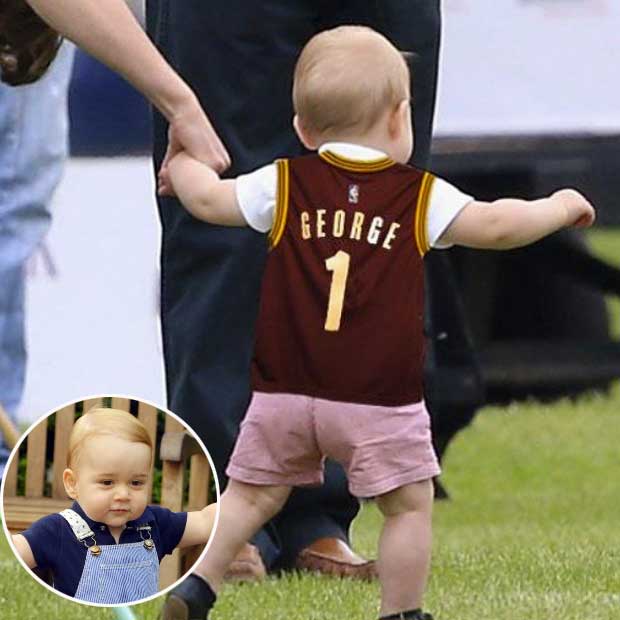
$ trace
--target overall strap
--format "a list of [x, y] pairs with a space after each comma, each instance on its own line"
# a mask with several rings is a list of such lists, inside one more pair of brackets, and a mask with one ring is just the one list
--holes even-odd
[[78, 541], [82, 542], [85, 539], [90, 537], [94, 538], [95, 535], [86, 522], [78, 513], [71, 509], [65, 509], [59, 513], [68, 523], [72, 530]]

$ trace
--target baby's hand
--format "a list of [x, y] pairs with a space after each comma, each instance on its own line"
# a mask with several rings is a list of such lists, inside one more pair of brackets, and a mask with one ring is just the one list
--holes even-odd
[[209, 539], [214, 526], [218, 508], [218, 503], [213, 503], [198, 511], [192, 511], [187, 513], [187, 520], [184, 533], [178, 545], [179, 548], [201, 544], [206, 544]]
[[158, 174], [157, 181], [157, 194], [160, 196], [176, 196], [170, 178], [168, 165], [165, 166], [162, 166]]
[[18, 554], [26, 564], [29, 568], [33, 568], [37, 566], [37, 563], [35, 559], [30, 545], [25, 537], [22, 534], [12, 535], [12, 541]]
[[566, 227], [585, 228], [589, 227], [594, 223], [596, 215], [594, 207], [590, 203], [581, 193], [573, 189], [563, 189], [553, 193], [552, 199], [560, 201], [566, 210], [567, 218]]

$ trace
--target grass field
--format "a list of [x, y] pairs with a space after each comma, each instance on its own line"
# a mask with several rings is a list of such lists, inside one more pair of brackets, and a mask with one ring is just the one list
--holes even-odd
[[[590, 232], [589, 237], [590, 243], [597, 255], [610, 263], [620, 267], [620, 231], [617, 229], [608, 229], [598, 229]], [[616, 339], [620, 339], [620, 299], [611, 296], [608, 300], [608, 305], [612, 321], [611, 325], [613, 334]]]
[[[433, 568], [426, 606], [441, 620], [618, 620], [620, 611], [620, 384], [607, 396], [586, 396], [576, 402], [563, 401], [550, 405], [531, 403], [484, 409], [451, 446], [444, 463], [444, 480], [453, 498], [436, 506]], [[374, 585], [294, 574], [258, 585], [228, 586], [223, 593], [213, 620], [371, 620], [377, 617], [378, 588]], [[88, 608], [59, 599], [31, 580], [13, 558], [6, 542], [0, 539], [0, 619], [85, 620], [114, 617], [111, 611]], [[381, 520], [373, 504], [366, 504], [354, 525], [355, 547], [372, 556]], [[598, 252], [620, 265], [620, 235], [602, 230], [591, 238]], [[154, 602], [134, 608], [142, 620], [156, 619], [160, 603]], [[620, 305], [613, 305], [615, 333], [620, 334]]]

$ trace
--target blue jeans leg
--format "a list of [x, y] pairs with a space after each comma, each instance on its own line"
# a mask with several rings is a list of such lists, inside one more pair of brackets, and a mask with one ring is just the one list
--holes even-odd
[[[73, 46], [65, 44], [46, 76], [34, 84], [18, 87], [0, 86], [0, 402], [11, 417], [15, 416], [22, 394], [25, 376], [26, 354], [24, 326], [25, 265], [47, 231], [50, 222], [49, 201], [60, 179], [67, 152], [67, 93], [73, 57]], [[0, 474], [7, 455], [6, 445], [0, 441]]]

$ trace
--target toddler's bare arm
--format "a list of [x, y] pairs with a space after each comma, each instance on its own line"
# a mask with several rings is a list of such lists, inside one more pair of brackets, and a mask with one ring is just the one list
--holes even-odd
[[12, 535], [12, 541], [19, 555], [29, 568], [33, 568], [37, 566], [37, 564], [33, 555], [32, 550], [26, 538], [22, 534]]
[[208, 166], [189, 156], [184, 151], [171, 159], [166, 173], [168, 177], [164, 182], [169, 182], [173, 190], [185, 208], [198, 219], [215, 224], [231, 226], [246, 226], [247, 224], [237, 203], [234, 180], [221, 180], [216, 172]]
[[213, 503], [198, 511], [188, 512], [186, 525], [184, 533], [178, 545], [179, 548], [200, 544], [205, 544], [209, 538], [214, 525], [217, 512], [217, 504]]
[[441, 237], [440, 242], [482, 249], [504, 250], [528, 245], [560, 229], [567, 227], [589, 227], [595, 220], [595, 210], [583, 195], [571, 188], [556, 192], [547, 198], [531, 201], [509, 198], [502, 199], [492, 202], [473, 201], [465, 206]]

